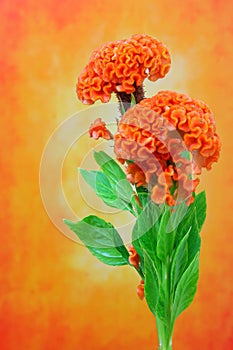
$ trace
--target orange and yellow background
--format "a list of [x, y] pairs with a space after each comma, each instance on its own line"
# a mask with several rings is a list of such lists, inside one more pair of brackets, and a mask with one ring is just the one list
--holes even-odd
[[[39, 186], [39, 167], [43, 150], [48, 139], [58, 125], [71, 115], [85, 108], [76, 98], [75, 85], [77, 77], [87, 62], [92, 50], [109, 41], [125, 38], [135, 33], [143, 33], [156, 37], [169, 47], [172, 57], [172, 68], [166, 79], [146, 85], [149, 95], [161, 89], [173, 89], [203, 100], [211, 107], [215, 114], [218, 132], [222, 140], [222, 151], [220, 160], [209, 174], [204, 172], [199, 189], [206, 189], [208, 205], [207, 219], [202, 232], [202, 243], [199, 288], [193, 304], [178, 318], [174, 335], [174, 350], [227, 350], [233, 348], [233, 283], [232, 279], [233, 249], [233, 224], [232, 121], [233, 109], [232, 86], [233, 30], [232, 19], [233, 5], [231, 0], [187, 0], [99, 1], [18, 0], [12, 1], [0, 0], [0, 23], [1, 51], [0, 59], [1, 139], [1, 187], [0, 290], [0, 350], [101, 350], [156, 349], [157, 343], [154, 320], [145, 303], [140, 301], [134, 292], [139, 280], [133, 270], [126, 267], [112, 268], [97, 262], [86, 249], [61, 234], [51, 222], [42, 204]], [[77, 207], [88, 215], [91, 211], [77, 193]], [[76, 176], [72, 167], [66, 167], [65, 180]], [[75, 168], [81, 161], [81, 155], [76, 154]], [[54, 196], [54, 206], [60, 200]]]

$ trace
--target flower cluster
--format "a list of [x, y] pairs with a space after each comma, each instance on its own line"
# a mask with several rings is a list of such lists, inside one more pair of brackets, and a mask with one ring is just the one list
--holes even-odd
[[129, 94], [133, 93], [137, 87], [141, 86], [146, 77], [152, 81], [154, 81], [165, 76], [170, 68], [170, 56], [168, 51], [164, 44], [153, 38], [147, 35], [138, 34], [132, 36], [128, 39], [108, 43], [97, 49], [93, 52], [88, 63], [80, 75], [76, 87], [77, 96], [84, 104], [92, 104], [98, 99], [105, 103], [109, 101], [112, 92], [123, 92]]
[[[99, 100], [105, 103], [109, 101], [113, 92], [115, 92], [120, 104], [120, 109], [122, 116], [117, 125], [117, 131], [114, 135], [108, 130], [104, 121], [100, 118], [96, 119], [90, 126], [89, 135], [95, 139], [103, 138], [114, 142], [114, 151], [117, 158], [125, 167], [127, 180], [134, 186], [134, 199], [142, 210], [145, 203], [140, 198], [140, 193], [146, 194], [146, 200], [150, 194], [152, 201], [157, 204], [167, 203], [171, 207], [171, 211], [176, 210], [176, 206], [185, 200], [187, 206], [193, 202], [196, 188], [199, 183], [198, 175], [202, 173], [202, 168], [211, 169], [213, 163], [218, 161], [221, 146], [219, 137], [216, 132], [215, 122], [213, 113], [204, 102], [192, 98], [187, 95], [171, 91], [161, 91], [150, 98], [145, 98], [142, 84], [145, 78], [155, 81], [165, 76], [169, 70], [171, 61], [169, 53], [165, 45], [150, 36], [137, 34], [132, 36], [128, 39], [108, 43], [93, 52], [88, 63], [80, 75], [76, 87], [77, 96], [84, 104], [92, 104]], [[132, 244], [128, 250], [129, 254], [128, 263], [137, 270], [142, 278], [144, 266], [135, 248]], [[138, 297], [142, 300], [144, 296], [144, 283], [143, 278], [137, 288]]]
[[151, 198], [156, 203], [162, 203], [166, 200], [169, 205], [174, 205], [177, 197], [182, 200], [186, 199], [188, 204], [192, 202], [193, 198], [192, 194], [200, 180], [196, 178], [194, 180], [192, 176], [201, 174], [201, 168], [211, 169], [212, 163], [217, 161], [220, 153], [220, 141], [216, 131], [214, 118], [212, 113], [206, 104], [198, 100], [193, 99], [186, 95], [170, 91], [162, 91], [151, 98], [147, 98], [128, 110], [124, 115], [118, 125], [118, 132], [114, 135], [115, 151], [118, 158], [128, 161], [134, 161], [127, 166], [127, 177], [130, 181], [138, 186], [148, 184], [152, 185]]

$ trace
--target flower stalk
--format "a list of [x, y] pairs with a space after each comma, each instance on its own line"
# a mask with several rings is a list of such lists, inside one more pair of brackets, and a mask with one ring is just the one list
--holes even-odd
[[121, 165], [104, 152], [93, 152], [100, 171], [79, 170], [83, 177], [105, 204], [120, 210], [128, 210], [136, 219], [132, 232], [132, 245], [127, 249], [119, 234], [112, 224], [94, 215], [88, 216], [78, 222], [64, 221], [67, 225], [79, 238], [94, 256], [105, 264], [113, 266], [129, 265], [137, 271], [141, 281], [137, 289], [138, 296], [141, 300], [145, 298], [149, 308], [155, 317], [158, 335], [159, 350], [172, 350], [172, 338], [176, 319], [192, 302], [196, 291], [199, 274], [199, 258], [201, 243], [200, 232], [206, 216], [206, 201], [205, 192], [195, 194], [202, 168], [211, 169], [213, 163], [218, 161], [221, 145], [216, 129], [213, 113], [205, 103], [183, 94], [168, 90], [159, 92], [150, 98], [145, 98], [143, 83], [146, 77], [153, 81], [164, 77], [169, 71], [171, 62], [169, 53], [165, 45], [157, 40], [146, 35], [136, 34], [127, 39], [109, 43], [94, 51], [87, 65], [79, 76], [76, 88], [78, 97], [84, 104], [92, 104], [99, 99], [104, 103], [109, 102], [112, 92], [116, 94], [120, 106], [121, 118], [117, 124], [117, 132], [113, 135], [100, 117], [90, 125], [89, 135], [95, 139], [103, 138], [114, 142], [114, 152]]

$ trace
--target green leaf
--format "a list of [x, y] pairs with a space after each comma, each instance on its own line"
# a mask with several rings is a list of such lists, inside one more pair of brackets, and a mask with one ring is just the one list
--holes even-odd
[[160, 262], [156, 254], [157, 237], [158, 227], [158, 223], [161, 213], [160, 207], [151, 201], [150, 201], [140, 214], [137, 219], [132, 232], [132, 242], [136, 250], [140, 257], [143, 263], [143, 248], [147, 253], [157, 268], [161, 267], [160, 266]]
[[[156, 307], [156, 311], [159, 318], [165, 325], [167, 325], [169, 317], [169, 314], [167, 302], [167, 296], [165, 290], [164, 283], [161, 283], [160, 285], [159, 292], [159, 296], [158, 301]], [[166, 284], [166, 281], [165, 282]]]
[[146, 188], [142, 186], [138, 187], [137, 186], [136, 190], [139, 200], [143, 208], [149, 203], [150, 199], [150, 194]]
[[169, 230], [173, 230], [177, 229], [177, 228], [182, 221], [186, 214], [187, 214], [189, 207], [187, 207], [187, 205], [185, 201], [181, 202], [181, 203], [174, 207], [169, 220], [168, 224], [168, 228]]
[[126, 178], [126, 176], [125, 174], [119, 165], [108, 155], [104, 152], [103, 151], [95, 152], [94, 150], [94, 157], [97, 163], [101, 168], [108, 178], [110, 179], [117, 184], [119, 181]]
[[198, 252], [200, 251], [201, 241], [200, 234], [199, 236], [199, 231], [197, 226], [196, 213], [196, 207], [194, 210], [194, 214], [192, 218], [192, 221], [189, 233], [188, 242], [188, 263], [190, 263]]
[[185, 271], [179, 281], [175, 292], [174, 301], [172, 309], [172, 313], [171, 318], [172, 324], [174, 324], [176, 318], [190, 305], [194, 298], [196, 292], [198, 279], [199, 275], [199, 253], [196, 254], [198, 255], [196, 255], [191, 263]]
[[173, 249], [174, 241], [174, 234], [173, 230], [171, 233], [170, 228], [168, 231], [168, 224], [170, 217], [170, 208], [167, 206], [165, 206], [165, 209], [161, 219], [159, 228], [158, 232], [157, 247], [157, 255], [162, 262], [166, 264], [171, 255]]
[[171, 267], [171, 289], [172, 293], [173, 293], [176, 287], [177, 283], [182, 275], [186, 267], [188, 260], [188, 245], [187, 241], [189, 236], [189, 231], [183, 238], [177, 248], [173, 257]]
[[206, 211], [207, 207], [206, 202], [206, 196], [205, 191], [200, 192], [195, 198], [195, 200], [194, 204], [196, 208], [196, 212], [197, 226], [200, 233], [200, 231], [204, 223], [206, 216]]
[[145, 297], [148, 305], [150, 309], [155, 316], [156, 312], [156, 306], [158, 301], [159, 295], [159, 284], [160, 286], [159, 274], [153, 262], [147, 253], [146, 250], [143, 250], [144, 256], [145, 279]]
[[131, 103], [130, 107], [134, 106], [135, 104], [136, 106], [136, 100], [134, 94], [131, 94]]
[[96, 194], [106, 202], [114, 202], [117, 198], [117, 197], [113, 192], [113, 190], [109, 181], [105, 174], [99, 171], [92, 171], [94, 170], [89, 171], [81, 168], [78, 169], [80, 173], [84, 179], [91, 187], [96, 193]]
[[195, 197], [195, 201], [189, 206], [185, 208], [183, 203], [177, 207], [175, 212], [173, 213], [174, 217], [173, 219], [177, 227], [176, 230], [175, 246], [177, 247], [188, 231], [189, 233], [188, 242], [188, 263], [190, 263], [200, 249], [201, 243], [201, 238], [199, 233], [201, 229], [205, 219], [206, 215], [206, 203], [205, 192], [202, 192]]
[[99, 152], [94, 152], [94, 157], [97, 163], [101, 168], [104, 173], [108, 179], [110, 183], [112, 188], [114, 189], [117, 194], [119, 199], [123, 201], [130, 211], [133, 212], [131, 202], [136, 208], [137, 204], [135, 198], [135, 194], [131, 185], [127, 179], [126, 180], [126, 175], [119, 165], [109, 156], [105, 152], [101, 151]]
[[193, 203], [187, 207], [187, 206], [184, 202], [178, 205], [175, 209], [171, 216], [171, 220], [173, 225], [176, 230], [176, 246], [188, 231], [191, 226], [195, 226], [198, 232], [200, 232], [206, 217], [206, 199], [204, 191], [199, 194], [195, 196], [195, 199]]
[[123, 210], [132, 210], [132, 207], [126, 202], [120, 198], [119, 197], [119, 193], [117, 188], [114, 184], [109, 181], [107, 177], [103, 172], [97, 171], [89, 171], [80, 168], [79, 171], [80, 173], [84, 179], [104, 202], [106, 204], [109, 206], [117, 208]]
[[109, 265], [124, 265], [128, 264], [129, 253], [125, 247], [122, 240], [120, 236], [116, 230], [111, 223], [108, 223], [102, 219], [97, 217], [93, 215], [91, 215], [78, 222], [73, 222], [68, 220], [64, 220], [64, 222], [79, 238], [94, 256], [95, 256], [102, 262]]

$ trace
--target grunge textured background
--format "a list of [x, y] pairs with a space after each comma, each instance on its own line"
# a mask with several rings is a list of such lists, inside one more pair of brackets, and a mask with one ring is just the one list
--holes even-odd
[[[0, 26], [1, 48], [0, 63], [1, 129], [1, 198], [0, 289], [0, 349], [5, 350], [53, 350], [58, 349], [73, 350], [156, 349], [156, 337], [154, 320], [145, 303], [137, 298], [135, 291], [138, 280], [136, 274], [127, 267], [111, 268], [98, 263], [86, 249], [66, 238], [51, 223], [41, 202], [38, 177], [40, 161], [43, 149], [50, 135], [61, 122], [74, 113], [86, 107], [76, 100], [75, 85], [77, 77], [89, 58], [91, 51], [106, 42], [124, 38], [136, 33], [143, 33], [156, 37], [167, 45], [172, 55], [172, 68], [166, 79], [146, 84], [148, 96], [162, 89], [171, 89], [189, 94], [206, 102], [214, 111], [218, 129], [223, 144], [221, 158], [210, 173], [204, 172], [199, 189], [206, 188], [208, 204], [207, 220], [202, 231], [202, 243], [199, 288], [193, 304], [177, 320], [174, 337], [174, 350], [209, 349], [214, 350], [229, 349], [233, 346], [232, 275], [233, 211], [232, 188], [232, 116], [233, 110], [232, 87], [233, 30], [232, 21], [232, 1], [206, 0], [171, 1], [167, 0], [123, 1], [92, 1], [18, 0], [12, 1], [2, 0], [0, 4], [1, 22]], [[74, 169], [66, 164], [64, 180], [75, 178]], [[90, 209], [85, 209], [85, 202], [80, 200], [78, 206], [87, 214]], [[71, 160], [78, 166], [82, 156], [77, 154]]]

